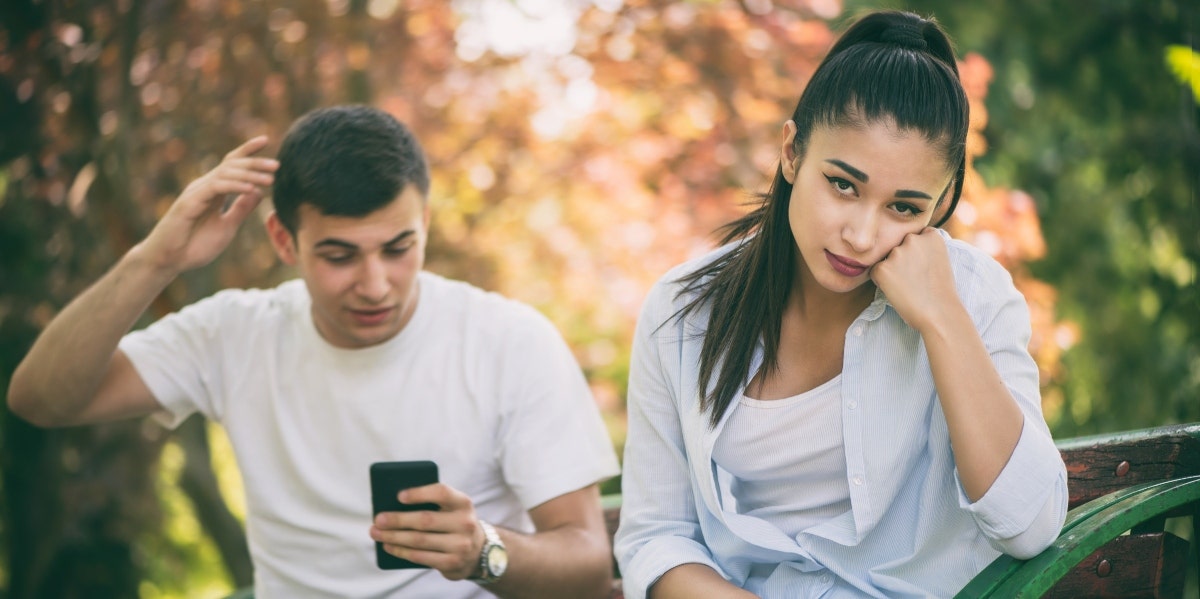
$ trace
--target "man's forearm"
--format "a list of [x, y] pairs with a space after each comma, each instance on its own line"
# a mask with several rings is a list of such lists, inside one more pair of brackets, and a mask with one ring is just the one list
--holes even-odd
[[150, 303], [174, 278], [175, 274], [150, 261], [135, 247], [98, 281], [57, 315], [40, 335], [13, 374], [8, 393], [8, 404], [13, 411], [36, 424], [48, 425], [63, 424], [83, 409], [96, 391], [107, 371], [121, 337], [128, 332]]
[[509, 559], [508, 569], [500, 580], [485, 587], [492, 593], [508, 599], [517, 599], [533, 597], [556, 597], [601, 598], [609, 596], [611, 589], [612, 558], [610, 545], [603, 533], [599, 534], [577, 527], [565, 526], [560, 528], [527, 535], [496, 527], [506, 547]]

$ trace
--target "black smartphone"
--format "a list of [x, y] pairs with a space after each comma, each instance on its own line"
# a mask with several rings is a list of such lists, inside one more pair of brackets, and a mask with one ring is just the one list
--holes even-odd
[[[399, 501], [398, 494], [401, 490], [437, 483], [439, 479], [437, 465], [431, 461], [393, 461], [372, 463], [370, 467], [370, 478], [372, 494], [373, 515], [381, 512], [439, 510], [439, 505], [430, 503], [418, 504], [404, 504]], [[382, 569], [402, 569], [427, 568], [429, 567], [396, 557], [384, 551], [382, 543], [376, 542], [377, 566]]]

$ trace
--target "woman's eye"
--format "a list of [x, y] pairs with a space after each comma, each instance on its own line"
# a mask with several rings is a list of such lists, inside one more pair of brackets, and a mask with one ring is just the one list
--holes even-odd
[[849, 192], [853, 192], [855, 188], [853, 184], [847, 180], [840, 177], [832, 176], [825, 176], [833, 188], [839, 192], [844, 194]]
[[900, 204], [896, 204], [894, 208], [897, 212], [910, 216], [916, 216], [922, 214], [924, 211], [911, 204], [902, 203]]

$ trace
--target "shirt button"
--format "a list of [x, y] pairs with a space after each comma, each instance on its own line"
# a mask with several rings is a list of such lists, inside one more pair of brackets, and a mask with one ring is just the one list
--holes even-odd
[[855, 476], [852, 478], [852, 482], [857, 486], [861, 486], [864, 482], [862, 477], [860, 476]]
[[852, 410], [856, 409], [858, 405], [857, 401], [853, 400], [851, 400], [847, 403], [847, 407]]
[[864, 331], [863, 327], [860, 325], [855, 327], [854, 326], [853, 333], [855, 336], [861, 337]]

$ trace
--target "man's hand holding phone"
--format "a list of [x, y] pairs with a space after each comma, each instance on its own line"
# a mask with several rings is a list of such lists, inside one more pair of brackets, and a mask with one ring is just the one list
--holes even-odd
[[448, 580], [463, 580], [476, 573], [480, 565], [480, 555], [486, 538], [469, 497], [448, 485], [439, 482], [400, 490], [397, 496], [400, 504], [407, 506], [422, 504], [437, 506], [438, 510], [420, 509], [413, 511], [377, 511], [369, 534], [391, 556], [436, 569]]

